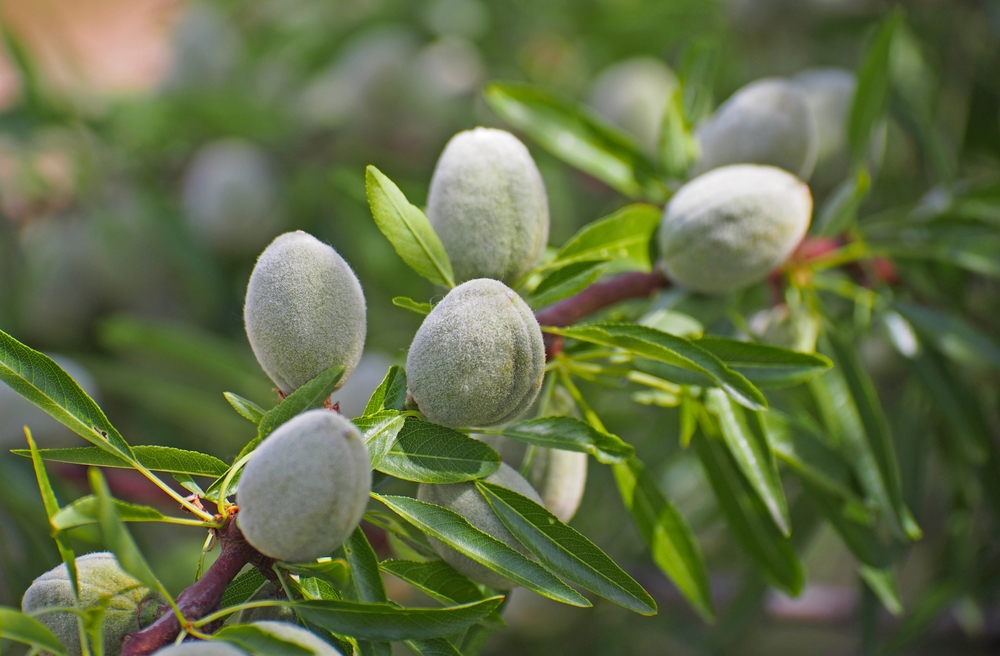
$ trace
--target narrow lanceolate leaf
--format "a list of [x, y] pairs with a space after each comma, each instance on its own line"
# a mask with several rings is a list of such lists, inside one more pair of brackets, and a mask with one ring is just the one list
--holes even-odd
[[867, 196], [872, 184], [871, 176], [866, 166], [859, 166], [856, 171], [833, 190], [822, 206], [816, 213], [816, 217], [811, 228], [813, 234], [823, 236], [835, 236], [840, 234], [850, 226], [855, 223], [860, 206]]
[[372, 415], [382, 410], [394, 410], [401, 411], [405, 402], [407, 389], [406, 371], [398, 365], [393, 365], [389, 369], [383, 381], [371, 396], [365, 408], [364, 415]]
[[416, 301], [410, 298], [401, 296], [393, 297], [392, 302], [395, 306], [412, 311], [418, 314], [425, 315], [429, 314], [433, 307], [430, 303]]
[[759, 388], [770, 389], [798, 385], [819, 376], [832, 366], [831, 361], [823, 355], [804, 353], [766, 344], [754, 343], [710, 336], [699, 339], [693, 342], [698, 346], [712, 353], [730, 368], [738, 372]]
[[454, 634], [484, 619], [499, 606], [504, 598], [499, 596], [468, 604], [444, 608], [404, 608], [390, 604], [373, 604], [344, 601], [321, 600], [298, 602], [293, 604], [297, 612], [310, 622], [339, 635], [349, 635], [360, 640], [396, 641], [442, 637]]
[[426, 535], [410, 524], [393, 514], [376, 510], [367, 510], [364, 515], [364, 520], [385, 531], [392, 538], [398, 540], [401, 545], [413, 552], [413, 558], [430, 559], [438, 558], [437, 554], [431, 545]]
[[224, 392], [223, 394], [226, 399], [238, 414], [255, 424], [259, 424], [266, 413], [266, 411], [255, 403], [236, 394], [231, 392]]
[[311, 656], [317, 653], [314, 650], [282, 639], [260, 627], [253, 624], [237, 624], [224, 627], [213, 634], [213, 638], [233, 645], [250, 654], [273, 656]]
[[603, 464], [615, 464], [627, 461], [634, 453], [634, 448], [617, 436], [597, 429], [576, 418], [561, 416], [553, 416], [524, 421], [496, 431], [505, 436], [527, 443], [550, 448], [588, 453]]
[[101, 409], [64, 370], [49, 357], [24, 345], [0, 330], [0, 379], [21, 395], [84, 438], [104, 450], [129, 460], [135, 460], [132, 450], [119, 433], [111, 424]]
[[698, 434], [694, 439], [696, 449], [717, 499], [730, 527], [743, 548], [770, 582], [795, 597], [801, 592], [804, 582], [804, 572], [789, 539], [783, 536], [771, 518], [767, 509], [739, 471], [727, 449], [719, 440], [710, 439]]
[[784, 536], [791, 535], [790, 516], [774, 454], [768, 441], [760, 413], [746, 413], [719, 389], [706, 390], [706, 405], [717, 417], [724, 441], [735, 461], [754, 491], [767, 508], [772, 520]]
[[66, 656], [66, 652], [61, 642], [49, 628], [34, 618], [21, 612], [17, 609], [6, 607], [0, 607], [0, 639], [9, 640], [29, 645], [34, 648], [55, 654], [59, 656]]
[[610, 260], [622, 268], [650, 271], [652, 267], [649, 255], [650, 240], [662, 217], [662, 210], [656, 206], [645, 204], [631, 204], [610, 215], [585, 226], [562, 247], [551, 262], [542, 266], [546, 269], [559, 268], [582, 262]]
[[[261, 419], [258, 425], [258, 437], [265, 438], [276, 428], [290, 419], [305, 411], [321, 407], [331, 394], [342, 377], [345, 370], [343, 366], [337, 365], [327, 369], [314, 378], [297, 389], [289, 395], [277, 406], [265, 414]], [[245, 454], [241, 453], [237, 460]]]
[[858, 568], [859, 575], [875, 594], [886, 609], [895, 617], [902, 617], [904, 609], [895, 572], [891, 567], [875, 568], [863, 565]]
[[378, 469], [384, 457], [394, 445], [398, 435], [404, 425], [405, 417], [395, 410], [381, 410], [373, 414], [357, 418], [352, 421], [361, 431], [367, 445], [372, 469]]
[[[52, 526], [56, 531], [60, 531], [79, 526], [100, 522], [100, 503], [98, 498], [92, 494], [80, 498], [59, 510], [51, 519]], [[152, 507], [128, 503], [117, 499], [112, 499], [120, 520], [124, 522], [160, 522], [169, 518], [161, 512]]]
[[902, 21], [901, 12], [892, 12], [880, 25], [867, 49], [858, 72], [858, 82], [848, 119], [848, 139], [854, 161], [859, 162], [868, 156], [873, 131], [886, 112], [891, 85], [890, 68], [892, 45]]
[[236, 577], [226, 588], [219, 606], [221, 608], [225, 608], [243, 603], [250, 599], [268, 580], [255, 568], [250, 568]]
[[411, 417], [407, 419], [395, 442], [379, 463], [378, 470], [397, 478], [424, 483], [454, 483], [468, 481], [487, 476], [495, 472], [500, 466], [500, 456], [484, 442], [473, 439], [458, 431]]
[[381, 501], [408, 522], [429, 536], [433, 537], [485, 567], [523, 586], [551, 599], [576, 606], [585, 607], [591, 606], [590, 602], [547, 570], [507, 545], [473, 526], [459, 514], [442, 507], [401, 496], [384, 496], [373, 494], [375, 498]]
[[803, 480], [803, 487], [813, 505], [832, 526], [852, 553], [862, 564], [875, 568], [881, 568], [889, 566], [891, 562], [888, 548], [881, 542], [874, 525], [862, 525], [845, 516], [845, 509], [838, 497], [808, 480]]
[[687, 521], [663, 495], [638, 461], [633, 459], [625, 463], [614, 466], [613, 471], [621, 498], [629, 510], [644, 541], [650, 549], [654, 562], [667, 575], [703, 618], [710, 621], [715, 620], [709, 585], [707, 570], [701, 550]]
[[[149, 470], [180, 474], [217, 477], [225, 473], [229, 467], [221, 460], [204, 453], [154, 445], [142, 445], [132, 447], [136, 460]], [[47, 461], [115, 468], [133, 468], [130, 463], [112, 453], [96, 447], [40, 449], [39, 453], [42, 459]], [[26, 457], [30, 456], [29, 450], [18, 449], [11, 452]]]
[[424, 214], [419, 208], [411, 204], [395, 184], [373, 165], [366, 168], [366, 187], [368, 200], [376, 225], [406, 264], [419, 274], [433, 283], [449, 287], [455, 287], [453, 270], [450, 261], [442, 243]]
[[[862, 470], [857, 472], [864, 486], [864, 477], [881, 484], [881, 490], [874, 486], [871, 491], [879, 494], [874, 498], [886, 510], [890, 520], [890, 525], [912, 540], [920, 539], [922, 532], [903, 500], [898, 461], [887, 421], [873, 383], [850, 345], [842, 341], [834, 335], [827, 341], [837, 368], [826, 375], [838, 373], [844, 384], [843, 392], [848, 395], [860, 424], [845, 432], [845, 446], [853, 452], [854, 460]], [[870, 470], [873, 463], [877, 470], [877, 480]], [[859, 435], [852, 434], [860, 428]]]
[[407, 646], [420, 656], [462, 656], [461, 652], [445, 638], [435, 638], [426, 640], [406, 641]]
[[543, 507], [528, 498], [502, 487], [480, 481], [476, 485], [501, 520], [516, 538], [538, 557], [542, 563], [568, 581], [641, 615], [654, 615], [657, 611], [656, 604], [646, 591], [585, 536], [561, 522]]
[[[345, 599], [370, 603], [387, 603], [386, 591], [382, 580], [377, 556], [360, 526], [359, 525], [338, 551], [348, 564], [351, 574], [349, 583], [344, 590]], [[384, 642], [371, 642], [363, 641], [360, 646], [363, 654], [391, 654], [391, 644]]]
[[88, 473], [91, 486], [97, 499], [97, 513], [105, 545], [116, 557], [122, 568], [149, 589], [157, 591], [166, 599], [172, 598], [164, 587], [155, 576], [138, 547], [120, 519], [115, 501], [111, 496], [107, 483], [99, 469], [91, 468]]
[[981, 365], [987, 364], [1000, 372], [1000, 345], [969, 324], [966, 320], [958, 315], [897, 300], [893, 305], [896, 310], [913, 324], [914, 328], [946, 355], [950, 358], [961, 363]]
[[609, 263], [605, 260], [583, 260], [568, 265], [553, 272], [543, 279], [526, 300], [532, 308], [540, 308], [576, 294], [592, 284], [608, 269]]
[[686, 369], [705, 376], [723, 389], [739, 403], [753, 410], [767, 409], [767, 400], [761, 392], [741, 374], [731, 369], [712, 353], [693, 342], [646, 326], [626, 323], [603, 322], [599, 323], [584, 323], [565, 328], [546, 327], [544, 331], [586, 342], [625, 349], [634, 355]]
[[381, 569], [410, 584], [445, 604], [463, 604], [481, 600], [483, 595], [473, 582], [440, 559], [424, 562], [401, 560], [387, 560], [379, 563]]
[[601, 180], [627, 196], [659, 203], [665, 200], [667, 195], [664, 185], [656, 176], [655, 167], [642, 153], [631, 137], [606, 122], [578, 103], [526, 84], [514, 83], [494, 83], [487, 86], [483, 94], [493, 110], [505, 120], [529, 135], [548, 151], [573, 166]]

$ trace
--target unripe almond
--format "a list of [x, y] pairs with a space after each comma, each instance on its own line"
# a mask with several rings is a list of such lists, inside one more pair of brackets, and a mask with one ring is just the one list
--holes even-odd
[[602, 71], [595, 80], [588, 97], [588, 103], [612, 123], [633, 134], [649, 155], [659, 152], [659, 136], [662, 128], [663, 116], [670, 95], [677, 86], [677, 80], [672, 70], [660, 59], [643, 56], [628, 59], [616, 63]]
[[437, 163], [431, 181], [427, 205], [427, 217], [440, 238], [451, 261], [456, 281], [461, 282], [477, 278], [493, 278], [511, 284], [541, 261], [548, 238], [549, 220], [547, 196], [541, 176], [526, 147], [514, 136], [503, 130], [478, 127], [457, 134], [448, 142]]
[[293, 623], [281, 621], [259, 621], [252, 625], [280, 639], [300, 646], [310, 650], [317, 656], [342, 656], [341, 652], [308, 630]]
[[284, 393], [288, 394], [332, 366], [342, 365], [346, 368], [339, 385], [345, 382], [361, 358], [366, 334], [366, 303], [360, 283], [349, 266], [334, 249], [301, 230], [280, 235], [260, 255], [249, 280], [244, 311], [245, 327], [250, 344], [262, 368]]
[[507, 423], [520, 415], [532, 404], [541, 386], [545, 364], [545, 356], [540, 327], [527, 304], [512, 290], [498, 280], [478, 279], [464, 283], [452, 290], [427, 316], [414, 338], [408, 354], [406, 368], [410, 391], [420, 410], [430, 421], [450, 427], [488, 427]]
[[756, 283], [785, 261], [804, 236], [809, 226], [812, 209], [812, 198], [808, 187], [793, 175], [773, 166], [736, 165], [713, 170], [696, 178], [685, 185], [673, 196], [665, 209], [659, 236], [661, 255], [666, 272], [675, 281], [694, 290], [709, 293], [731, 292]]
[[246, 652], [226, 642], [218, 641], [191, 640], [165, 647], [155, 652], [152, 656], [249, 656]]
[[[122, 640], [126, 635], [140, 630], [140, 611], [148, 607], [166, 603], [122, 569], [114, 555], [108, 552], [97, 552], [76, 558], [79, 585], [80, 603], [83, 610], [98, 608], [105, 597], [110, 598], [103, 624], [105, 652], [109, 656], [117, 656], [122, 648]], [[32, 614], [50, 607], [72, 607], [76, 603], [66, 564], [62, 564], [36, 578], [22, 598], [22, 611]], [[35, 618], [50, 629], [59, 639], [70, 656], [78, 656], [82, 653], [76, 615], [69, 612], [48, 612], [37, 614]]]
[[739, 90], [717, 109], [696, 131], [702, 152], [698, 170], [706, 171], [730, 164], [749, 163], [770, 165], [782, 168], [805, 180], [809, 178], [816, 161], [818, 140], [816, 121], [803, 90], [793, 82], [779, 78], [765, 78], [748, 84]]
[[328, 555], [345, 541], [358, 525], [366, 508], [371, 482], [371, 472], [368, 451], [359, 430], [339, 413], [323, 409], [317, 409], [300, 414], [277, 428], [255, 451], [242, 472], [237, 495], [239, 510], [237, 522], [248, 542], [263, 554], [283, 561], [304, 562]]
[[[417, 499], [444, 507], [459, 514], [475, 527], [529, 557], [530, 552], [511, 534], [472, 482], [442, 485], [420, 484]], [[431, 543], [441, 558], [458, 571], [473, 580], [498, 590], [509, 590], [515, 585], [512, 581], [490, 570], [435, 539], [430, 537]], [[484, 480], [521, 494], [541, 505], [542, 501], [538, 494], [520, 474], [502, 462], [500, 468]]]

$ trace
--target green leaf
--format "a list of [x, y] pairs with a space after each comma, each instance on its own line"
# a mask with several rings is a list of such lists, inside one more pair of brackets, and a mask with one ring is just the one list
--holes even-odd
[[904, 611], [897, 580], [894, 570], [890, 567], [876, 569], [862, 564], [858, 569], [860, 576], [879, 599], [883, 605], [893, 616], [898, 617], [902, 616]]
[[490, 107], [502, 118], [530, 136], [548, 151], [573, 166], [597, 178], [628, 197], [648, 199], [652, 202], [663, 202], [667, 196], [666, 189], [656, 175], [654, 166], [641, 152], [631, 137], [594, 114], [581, 104], [526, 84], [514, 83], [490, 83], [483, 92]]
[[405, 370], [397, 365], [391, 366], [382, 382], [369, 399], [363, 415], [372, 415], [382, 410], [394, 410], [401, 411], [405, 402], [407, 390], [407, 382]]
[[749, 419], [742, 409], [719, 389], [706, 390], [706, 405], [715, 415], [718, 420], [724, 442], [750, 486], [767, 508], [772, 520], [785, 537], [791, 534], [790, 516], [775, 457], [768, 440], [760, 413], [752, 412]]
[[420, 656], [462, 656], [461, 652], [445, 638], [434, 638], [425, 640], [411, 641], [407, 641], [406, 645], [413, 650]]
[[603, 464], [617, 464], [626, 461], [634, 455], [634, 448], [617, 436], [594, 428], [585, 422], [575, 418], [562, 416], [551, 416], [521, 422], [494, 432], [517, 440], [538, 446], [590, 454]]
[[412, 558], [435, 559], [439, 558], [426, 536], [412, 525], [403, 521], [395, 515], [377, 510], [366, 510], [364, 520], [382, 529], [392, 538], [396, 539], [404, 546], [413, 551]]
[[687, 521], [663, 495], [638, 460], [634, 459], [614, 467], [613, 472], [621, 498], [631, 513], [641, 536], [649, 548], [655, 563], [673, 582], [701, 616], [708, 621], [714, 621], [714, 613], [706, 567], [700, 547]]
[[812, 234], [823, 236], [837, 236], [856, 222], [858, 211], [862, 203], [867, 196], [872, 184], [871, 176], [867, 168], [860, 165], [853, 174], [837, 186], [825, 201], [821, 209], [816, 213], [816, 217], [810, 230]]
[[[277, 564], [280, 568], [301, 577], [318, 579], [330, 585], [338, 591], [348, 585], [351, 573], [349, 564], [342, 558], [322, 558], [316, 562], [308, 563], [290, 563], [282, 561]], [[339, 591], [336, 598], [341, 598]]]
[[886, 112], [891, 84], [890, 67], [890, 59], [893, 42], [897, 32], [903, 21], [901, 11], [892, 11], [882, 22], [875, 33], [865, 53], [857, 74], [858, 82], [848, 119], [848, 139], [854, 162], [862, 162], [868, 155], [873, 131]]
[[[331, 395], [344, 373], [345, 368], [339, 364], [325, 370], [317, 376], [297, 389], [289, 395], [278, 405], [263, 416], [258, 425], [258, 437], [265, 438], [276, 428], [290, 419], [308, 410], [321, 407]], [[237, 459], [246, 453], [241, 453]]]
[[451, 288], [455, 286], [453, 270], [445, 248], [422, 211], [407, 200], [405, 196], [393, 182], [374, 166], [367, 166], [366, 171], [366, 191], [373, 218], [377, 226], [406, 264], [419, 274], [433, 283]]
[[[387, 601], [386, 591], [382, 580], [377, 557], [362, 529], [359, 525], [344, 544], [338, 550], [348, 564], [351, 573], [350, 584], [344, 589], [345, 599], [371, 603], [382, 603]], [[359, 647], [363, 653], [375, 653], [391, 654], [391, 646], [385, 642], [375, 643], [363, 642]]]
[[372, 414], [357, 418], [352, 421], [361, 431], [368, 448], [372, 469], [378, 469], [383, 460], [395, 443], [398, 435], [404, 426], [405, 417], [395, 410], [382, 410]]
[[238, 624], [224, 627], [214, 634], [212, 638], [234, 645], [250, 654], [262, 656], [310, 656], [316, 654], [314, 650], [282, 639], [259, 626], [252, 624]]
[[0, 330], [0, 379], [21, 395], [82, 437], [104, 450], [134, 462], [133, 451], [111, 424], [101, 409], [64, 370], [49, 357], [22, 344], [4, 332]]
[[960, 363], [977, 365], [988, 364], [1000, 372], [1000, 347], [996, 342], [973, 327], [962, 316], [897, 300], [892, 307], [913, 324], [914, 328], [929, 341], [950, 358]]
[[832, 526], [852, 553], [862, 564], [875, 568], [883, 568], [889, 566], [891, 562], [888, 550], [875, 532], [875, 527], [861, 525], [846, 516], [840, 499], [829, 492], [807, 480], [803, 480], [803, 487], [813, 505]]
[[819, 376], [832, 366], [832, 362], [824, 355], [804, 353], [766, 344], [747, 342], [712, 336], [708, 336], [692, 342], [698, 346], [712, 353], [730, 368], [745, 376], [752, 383], [762, 389], [772, 389], [798, 385]]
[[492, 597], [475, 603], [445, 608], [403, 608], [390, 604], [371, 604], [345, 601], [319, 600], [293, 603], [296, 611], [310, 622], [339, 635], [349, 635], [357, 639], [379, 641], [396, 641], [442, 637], [454, 634], [482, 620], [494, 611], [502, 603], [503, 597]]
[[661, 220], [662, 210], [656, 206], [645, 204], [631, 204], [608, 216], [588, 224], [572, 237], [557, 253], [552, 261], [543, 265], [543, 269], [559, 268], [583, 262], [611, 260], [623, 264], [627, 268], [650, 272], [652, 266], [649, 255], [650, 241]]
[[[78, 499], [61, 509], [51, 519], [52, 526], [56, 531], [60, 531], [79, 526], [100, 522], [100, 503], [98, 498], [92, 494]], [[116, 499], [111, 499], [120, 520], [124, 522], [158, 522], [170, 519], [166, 515], [152, 507], [134, 504]]]
[[739, 403], [753, 410], [767, 409], [767, 400], [761, 392], [741, 374], [734, 371], [728, 367], [712, 353], [693, 342], [646, 326], [626, 323], [605, 322], [601, 323], [584, 323], [565, 328], [545, 327], [546, 332], [586, 342], [624, 349], [637, 356], [669, 364], [704, 375], [724, 390]]
[[250, 568], [236, 577], [226, 588], [219, 606], [221, 608], [225, 608], [241, 604], [249, 600], [267, 581], [257, 568]]
[[547, 570], [507, 545], [473, 526], [459, 514], [447, 509], [407, 497], [372, 494], [405, 520], [420, 530], [480, 564], [520, 585], [556, 601], [582, 607], [592, 606], [589, 601], [557, 578]]
[[782, 535], [772, 519], [767, 509], [739, 471], [729, 452], [720, 441], [698, 435], [693, 439], [696, 449], [721, 509], [741, 546], [761, 570], [762, 574], [773, 584], [793, 596], [798, 596], [804, 584], [804, 573], [790, 540]]
[[607, 270], [609, 263], [604, 260], [584, 260], [570, 264], [555, 271], [542, 280], [525, 301], [533, 308], [540, 308], [578, 293], [593, 283]]
[[543, 507], [522, 495], [499, 486], [479, 481], [477, 487], [497, 515], [514, 536], [540, 559], [545, 566], [568, 581], [641, 615], [654, 615], [657, 611], [656, 604], [646, 591], [585, 536], [561, 522]]
[[483, 595], [473, 582], [442, 560], [435, 560], [424, 562], [401, 560], [387, 560], [379, 563], [381, 569], [410, 584], [445, 604], [460, 604], [471, 603], [482, 599]]
[[428, 315], [434, 307], [429, 303], [419, 302], [407, 297], [401, 296], [391, 298], [393, 305], [423, 315]]
[[[140, 445], [132, 448], [136, 460], [149, 470], [180, 474], [217, 477], [225, 473], [229, 467], [221, 460], [203, 453], [156, 445]], [[131, 464], [115, 454], [96, 447], [42, 449], [38, 451], [43, 460], [49, 461], [114, 468], [133, 468]], [[17, 455], [30, 457], [29, 450], [17, 449], [10, 451]]]
[[470, 438], [464, 433], [415, 418], [411, 417], [406, 420], [393, 445], [379, 463], [378, 470], [400, 479], [426, 483], [455, 483], [468, 481], [487, 476], [495, 472], [500, 466], [500, 456], [484, 442]]
[[0, 638], [11, 640], [29, 645], [37, 649], [43, 649], [59, 656], [66, 656], [66, 652], [62, 644], [52, 631], [38, 620], [15, 609], [7, 607], [0, 607]]
[[259, 424], [267, 412], [256, 404], [232, 392], [224, 392], [223, 394], [226, 399], [238, 414], [255, 424]]
[[683, 98], [685, 85], [679, 83], [670, 94], [663, 112], [659, 146], [662, 167], [667, 177], [685, 180], [688, 171], [698, 156], [698, 145], [692, 133], [692, 127], [685, 115]]

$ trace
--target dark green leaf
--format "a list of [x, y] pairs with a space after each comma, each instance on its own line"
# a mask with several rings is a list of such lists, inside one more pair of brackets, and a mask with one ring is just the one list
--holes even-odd
[[940, 350], [954, 360], [968, 364], [988, 364], [1000, 372], [1000, 347], [991, 339], [970, 325], [965, 319], [960, 316], [898, 300], [892, 305], [896, 310], [914, 325], [917, 331], [925, 336]]
[[419, 302], [407, 297], [397, 296], [392, 299], [393, 305], [423, 315], [428, 315], [434, 307], [429, 303], [425, 303]]
[[226, 399], [238, 414], [255, 424], [259, 424], [267, 412], [256, 404], [236, 394], [229, 392], [222, 393]]
[[399, 519], [396, 515], [376, 510], [367, 510], [363, 518], [370, 523], [384, 530], [390, 537], [398, 540], [403, 545], [414, 552], [413, 558], [423, 558], [438, 559], [437, 554], [424, 534], [410, 524]]
[[252, 624], [238, 624], [224, 627], [214, 634], [213, 638], [232, 644], [256, 656], [310, 656], [316, 653], [314, 650], [282, 639], [268, 631], [263, 627]]
[[893, 42], [897, 32], [903, 21], [901, 12], [893, 11], [885, 18], [876, 31], [864, 56], [857, 75], [858, 82], [848, 121], [848, 139], [853, 159], [857, 162], [863, 161], [868, 155], [873, 132], [877, 124], [885, 114], [887, 107], [891, 82], [890, 71], [890, 61]]
[[379, 564], [381, 569], [414, 586], [434, 598], [446, 604], [463, 604], [481, 600], [483, 595], [473, 582], [441, 560], [422, 562], [399, 560], [386, 560]]
[[483, 442], [473, 439], [458, 431], [411, 417], [407, 418], [395, 442], [379, 463], [378, 470], [397, 478], [424, 483], [458, 483], [488, 476], [499, 468], [501, 456]]
[[[290, 419], [305, 411], [323, 406], [344, 374], [344, 366], [337, 365], [327, 369], [314, 378], [297, 389], [289, 395], [278, 405], [263, 416], [258, 426], [258, 437], [265, 438], [276, 428]], [[245, 454], [241, 453], [237, 460]]]
[[35, 648], [42, 649], [60, 656], [66, 656], [66, 652], [62, 644], [49, 628], [34, 618], [15, 609], [7, 607], [0, 607], [0, 638], [11, 640], [30, 645]]
[[521, 422], [496, 431], [498, 433], [517, 440], [543, 447], [588, 453], [603, 464], [615, 464], [627, 461], [634, 453], [634, 448], [617, 436], [595, 429], [587, 423], [573, 417], [551, 416]]
[[872, 184], [871, 176], [867, 168], [860, 165], [855, 172], [833, 190], [817, 213], [810, 231], [814, 234], [824, 236], [837, 236], [856, 222], [858, 211], [862, 203], [867, 196]]
[[420, 656], [462, 656], [461, 652], [445, 638], [435, 638], [426, 640], [408, 641], [406, 644]]
[[[132, 447], [136, 460], [149, 470], [180, 474], [217, 477], [225, 473], [229, 467], [221, 460], [203, 453], [156, 445], [142, 445]], [[132, 465], [113, 453], [96, 447], [76, 447], [70, 448], [40, 449], [39, 453], [43, 460], [103, 467], [132, 469]], [[29, 450], [18, 449], [11, 452], [29, 458]]]
[[836, 496], [807, 480], [803, 480], [803, 486], [814, 507], [828, 520], [855, 557], [863, 564], [875, 568], [887, 567], [890, 563], [890, 555], [887, 548], [881, 541], [875, 531], [875, 527], [862, 525], [845, 516], [845, 510], [840, 499]]
[[407, 390], [407, 383], [405, 370], [397, 365], [391, 366], [382, 382], [369, 399], [363, 415], [372, 415], [382, 410], [394, 410], [401, 411], [405, 402]]
[[[351, 575], [350, 583], [345, 587], [345, 597], [349, 600], [373, 603], [382, 603], [387, 601], [386, 592], [382, 579], [377, 556], [360, 526], [354, 531], [338, 552], [343, 555], [350, 569]], [[391, 644], [383, 642], [363, 642], [358, 646], [363, 654], [391, 654]]]
[[652, 266], [649, 255], [650, 241], [662, 218], [662, 210], [656, 206], [645, 204], [632, 204], [587, 225], [574, 235], [558, 252], [551, 262], [542, 266], [545, 270], [588, 261], [600, 261], [611, 260], [624, 268], [650, 271]]
[[543, 279], [526, 300], [532, 308], [540, 308], [578, 293], [596, 281], [607, 269], [609, 265], [606, 260], [583, 260], [558, 269]]
[[709, 336], [693, 341], [696, 345], [712, 353], [730, 368], [746, 377], [752, 383], [763, 390], [797, 385], [820, 375], [832, 366], [831, 361], [823, 355], [803, 353], [771, 345], [747, 342], [718, 337]]
[[897, 578], [894, 571], [891, 567], [875, 568], [865, 565], [861, 565], [858, 570], [861, 577], [882, 603], [885, 608], [895, 617], [899, 617], [903, 614], [904, 609], [899, 590]]
[[419, 274], [433, 283], [448, 287], [455, 287], [454, 275], [450, 261], [442, 243], [422, 211], [407, 200], [405, 196], [393, 182], [374, 166], [368, 166], [366, 170], [366, 188], [369, 203], [375, 223], [406, 264]]
[[243, 603], [249, 600], [267, 581], [257, 568], [250, 568], [236, 577], [226, 588], [219, 606], [221, 608], [225, 608]]

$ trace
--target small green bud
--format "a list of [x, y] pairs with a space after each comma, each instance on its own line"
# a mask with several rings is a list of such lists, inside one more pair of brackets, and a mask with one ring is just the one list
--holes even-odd
[[797, 84], [780, 78], [765, 78], [748, 84], [736, 92], [699, 126], [697, 133], [702, 153], [698, 171], [706, 171], [730, 164], [749, 163], [777, 166], [794, 174], [804, 180], [808, 179], [816, 162], [817, 150], [817, 126], [805, 94]]
[[641, 56], [632, 58], [613, 64], [601, 72], [595, 80], [588, 96], [588, 104], [612, 123], [634, 135], [647, 154], [654, 155], [659, 151], [659, 141], [664, 112], [669, 98], [677, 85], [677, 80], [672, 70], [662, 60], [652, 57]]
[[437, 163], [431, 181], [427, 205], [427, 217], [440, 238], [451, 261], [456, 281], [461, 282], [477, 278], [493, 278], [511, 284], [539, 263], [548, 240], [549, 220], [547, 196], [541, 176], [526, 147], [514, 136], [503, 130], [479, 127], [456, 134], [446, 146]]
[[312, 650], [316, 656], [342, 656], [341, 652], [308, 630], [290, 622], [274, 621], [257, 621], [253, 625], [273, 635], [278, 638]]
[[665, 209], [659, 236], [661, 255], [666, 272], [675, 281], [694, 290], [707, 293], [727, 293], [757, 283], [785, 261], [803, 238], [809, 226], [812, 209], [812, 199], [808, 186], [792, 175], [775, 167], [750, 165], [735, 165], [715, 169], [688, 182], [672, 198]]
[[[422, 483], [418, 489], [418, 499], [452, 510], [466, 519], [470, 524], [529, 557], [531, 553], [512, 535], [477, 489], [474, 483], [464, 483], [435, 485]], [[440, 557], [458, 571], [473, 580], [498, 590], [508, 590], [515, 586], [512, 581], [488, 569], [433, 538], [429, 539]], [[500, 468], [484, 480], [521, 494], [541, 505], [542, 501], [538, 494], [520, 474], [502, 462]]]
[[[141, 609], [157, 602], [166, 603], [123, 570], [113, 554], [99, 551], [76, 558], [81, 606], [83, 610], [99, 607], [107, 597], [107, 609], [104, 619], [104, 631], [105, 653], [109, 656], [116, 656], [121, 652], [123, 637], [144, 628], [139, 621]], [[33, 614], [51, 607], [72, 607], [76, 603], [66, 564], [62, 564], [38, 577], [25, 592], [22, 601], [22, 612]], [[50, 629], [59, 639], [70, 656], [78, 656], [82, 653], [76, 615], [68, 612], [38, 613], [35, 618]]]
[[[240, 611], [235, 622], [241, 624], [263, 621], [269, 621], [296, 622], [296, 615], [294, 609], [284, 606], [271, 606], [267, 607], [249, 608]], [[277, 582], [268, 581], [251, 597], [250, 601], [275, 600], [287, 600], [282, 588]]]
[[171, 645], [154, 652], [153, 656], [248, 656], [247, 653], [228, 643], [220, 641], [189, 640], [175, 645]]
[[239, 512], [237, 522], [248, 542], [263, 554], [283, 561], [304, 562], [328, 555], [345, 541], [358, 525], [366, 507], [371, 485], [371, 472], [368, 450], [358, 429], [339, 413], [322, 408], [300, 414], [277, 428], [255, 451], [242, 472], [237, 493]]
[[545, 356], [540, 327], [527, 304], [510, 288], [497, 280], [479, 279], [466, 282], [452, 290], [427, 316], [414, 338], [408, 354], [406, 368], [410, 391], [420, 410], [430, 421], [450, 427], [488, 427], [507, 423], [522, 414], [536, 398], [544, 376]]
[[261, 254], [252, 272], [247, 291], [244, 313], [247, 336], [258, 362], [283, 393], [288, 394], [332, 366], [344, 365], [345, 372], [339, 383], [343, 385], [361, 358], [366, 334], [366, 303], [360, 283], [349, 266], [334, 249], [301, 230], [280, 235]]

